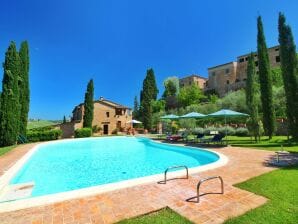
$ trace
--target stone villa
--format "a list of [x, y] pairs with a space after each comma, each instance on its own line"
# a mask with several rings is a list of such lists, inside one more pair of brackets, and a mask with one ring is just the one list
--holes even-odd
[[[94, 101], [94, 116], [92, 126], [96, 126], [101, 128], [102, 134], [107, 135], [112, 134], [113, 130], [117, 129], [120, 130], [125, 130], [130, 125], [125, 122], [132, 120], [132, 109], [130, 108], [103, 98], [102, 96], [99, 100]], [[61, 128], [63, 131], [63, 137], [70, 137], [74, 135], [74, 130], [83, 127], [83, 123], [84, 105], [82, 102], [81, 104], [77, 105], [72, 112], [73, 114], [71, 121], [65, 124], [61, 124]]]
[[207, 78], [205, 78], [201, 76], [195, 74], [179, 79], [179, 85], [180, 87], [184, 87], [192, 85], [198, 86], [200, 89], [204, 89], [206, 81], [207, 81]]
[[[246, 85], [247, 72], [247, 68], [248, 58], [250, 54], [246, 54], [237, 57], [237, 61], [235, 61], [216, 66], [208, 68], [208, 80], [206, 83], [204, 90], [210, 92], [215, 92], [219, 94], [219, 96], [223, 96], [227, 93], [231, 91], [235, 91], [245, 87]], [[273, 46], [275, 47], [268, 48], [268, 52], [270, 64], [271, 68], [275, 68], [280, 66], [279, 46]], [[254, 53], [256, 69], [258, 74], [258, 59], [256, 53]]]
[[[246, 54], [237, 57], [237, 61], [234, 61], [208, 68], [208, 79], [198, 75], [192, 75], [179, 79], [179, 83], [180, 87], [188, 86], [193, 84], [197, 86], [205, 92], [213, 93], [217, 93], [221, 97], [222, 97], [229, 92], [238, 90], [242, 88], [245, 88], [246, 84], [247, 72], [247, 68], [248, 58], [250, 54]], [[268, 49], [269, 59], [271, 68], [275, 68], [280, 66], [279, 46], [275, 46]], [[258, 73], [258, 60], [257, 55], [258, 54], [254, 53], [256, 69]]]

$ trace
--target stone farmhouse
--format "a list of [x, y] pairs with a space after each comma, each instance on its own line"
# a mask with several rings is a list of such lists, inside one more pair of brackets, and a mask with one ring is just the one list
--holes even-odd
[[[102, 134], [106, 135], [110, 135], [116, 129], [121, 131], [125, 131], [131, 125], [126, 123], [132, 119], [132, 109], [130, 108], [114, 102], [100, 97], [100, 99], [94, 101], [94, 117], [92, 122], [92, 126], [96, 126], [102, 129]], [[82, 103], [74, 108], [72, 112], [73, 114], [71, 121], [65, 124], [61, 124], [60, 128], [62, 129], [64, 138], [68, 137], [72, 137], [74, 134], [74, 130], [83, 127], [84, 104]]]

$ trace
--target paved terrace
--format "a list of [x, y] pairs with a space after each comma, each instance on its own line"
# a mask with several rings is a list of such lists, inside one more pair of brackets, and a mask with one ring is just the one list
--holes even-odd
[[[167, 206], [196, 223], [221, 223], [228, 218], [238, 216], [265, 203], [268, 199], [234, 187], [233, 185], [275, 169], [264, 164], [275, 153], [267, 151], [230, 147], [226, 147], [213, 150], [225, 154], [229, 159], [228, 164], [222, 167], [193, 175], [187, 180], [183, 179], [170, 181], [166, 184], [151, 183], [114, 191], [79, 199], [75, 199], [49, 205], [31, 208], [5, 213], [0, 213], [1, 224], [79, 224], [89, 224], [93, 223], [106, 224], [137, 216], [157, 210]], [[200, 178], [207, 177], [214, 175], [221, 175], [224, 180], [225, 194], [210, 195], [202, 196], [199, 203], [185, 202], [186, 199], [196, 195], [196, 186]], [[0, 175], [18, 159], [28, 151], [34, 144], [20, 146], [0, 158]], [[202, 185], [202, 193], [205, 191], [217, 191], [221, 189], [217, 179], [214, 183], [210, 182]]]

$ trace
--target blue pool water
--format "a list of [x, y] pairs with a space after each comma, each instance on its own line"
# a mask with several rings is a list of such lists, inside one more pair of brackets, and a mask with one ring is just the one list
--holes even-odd
[[189, 167], [194, 167], [203, 165], [214, 162], [220, 158], [212, 152], [184, 147], [180, 147], [157, 143], [145, 138], [125, 137], [103, 137], [99, 138], [82, 139], [67, 141], [62, 141], [54, 143], [41, 145], [38, 149], [11, 181], [11, 184], [24, 183], [33, 181], [35, 184], [32, 194], [33, 197], [83, 188], [146, 176], [163, 173], [167, 167], [175, 165], [186, 165]]

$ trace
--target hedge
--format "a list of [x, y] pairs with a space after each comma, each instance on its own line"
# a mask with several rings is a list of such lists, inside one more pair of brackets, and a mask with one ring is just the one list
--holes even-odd
[[80, 129], [76, 129], [75, 132], [75, 138], [77, 138], [90, 137], [92, 134], [92, 129], [90, 128], [82, 128]]
[[55, 140], [61, 137], [62, 133], [62, 130], [54, 129], [53, 130], [49, 130], [39, 131], [33, 130], [35, 131], [29, 130], [27, 132], [27, 138], [28, 142], [33, 142], [44, 141]]

